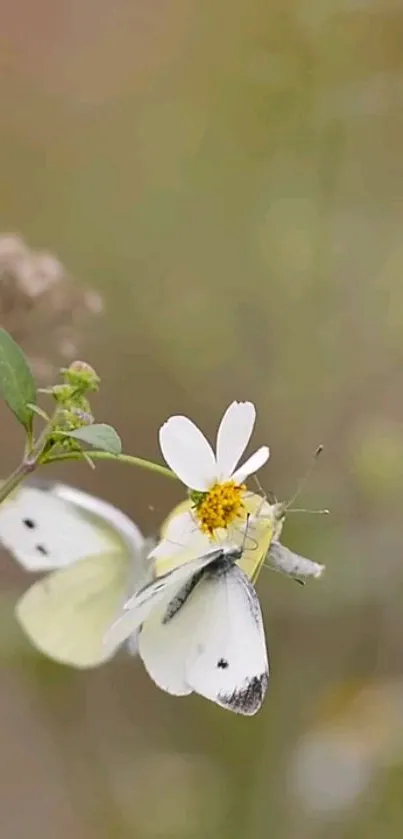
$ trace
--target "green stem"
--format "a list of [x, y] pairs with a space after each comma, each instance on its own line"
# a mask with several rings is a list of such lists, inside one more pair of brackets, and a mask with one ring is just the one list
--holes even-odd
[[45, 450], [48, 439], [53, 427], [54, 416], [52, 417], [41, 433], [35, 444], [32, 430], [27, 430], [25, 446], [24, 458], [21, 463], [0, 486], [0, 505], [12, 491], [31, 473], [36, 469], [40, 462], [41, 456]]
[[0, 502], [1, 504], [32, 470], [32, 464], [30, 463], [22, 462], [0, 486]]
[[[102, 451], [93, 451], [89, 450], [88, 453], [91, 459], [106, 460], [111, 460], [125, 463], [139, 467], [176, 480], [177, 476], [168, 468], [141, 458], [125, 454], [114, 455], [108, 452]], [[59, 454], [46, 456], [41, 465], [59, 462], [67, 460], [79, 460], [83, 459], [81, 451], [75, 452], [63, 452]]]

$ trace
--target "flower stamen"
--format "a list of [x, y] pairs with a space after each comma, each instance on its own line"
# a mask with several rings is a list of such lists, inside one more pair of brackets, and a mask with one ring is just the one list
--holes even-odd
[[199, 493], [192, 493], [192, 499], [194, 503], [195, 514], [199, 522], [201, 530], [208, 535], [212, 536], [217, 528], [225, 528], [244, 513], [245, 505], [242, 497], [246, 490], [246, 486], [242, 484], [237, 484], [233, 481], [214, 484], [208, 492], [203, 494]]

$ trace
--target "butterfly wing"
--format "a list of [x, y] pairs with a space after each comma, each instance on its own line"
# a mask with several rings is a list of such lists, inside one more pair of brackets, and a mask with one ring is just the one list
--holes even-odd
[[174, 695], [189, 695], [192, 691], [186, 680], [185, 664], [192, 644], [192, 632], [187, 630], [186, 619], [187, 611], [183, 614], [186, 604], [200, 582], [204, 569], [200, 569], [189, 578], [180, 588], [176, 587], [174, 597], [171, 589], [158, 604], [141, 628], [138, 637], [138, 651], [144, 663], [149, 674], [159, 687]]
[[136, 632], [143, 623], [149, 619], [155, 610], [161, 610], [162, 615], [168, 608], [170, 603], [179, 597], [192, 579], [216, 559], [222, 555], [223, 551], [218, 549], [196, 557], [190, 552], [182, 552], [178, 555], [180, 559], [180, 564], [166, 573], [150, 581], [140, 589], [127, 601], [121, 614], [108, 630], [105, 639], [106, 646], [110, 644], [115, 647], [126, 640], [132, 633]]
[[199, 617], [191, 651], [186, 667], [186, 680], [194, 691], [228, 709], [244, 715], [252, 715], [261, 708], [267, 688], [269, 671], [264, 629], [260, 606], [254, 587], [244, 572], [236, 565], [219, 576], [207, 574], [195, 594], [196, 604], [190, 600], [188, 605], [199, 610]]
[[263, 623], [259, 603], [253, 586], [244, 572], [234, 564], [223, 573], [211, 572], [207, 570], [182, 607], [168, 622], [163, 620], [167, 613], [161, 607], [142, 627], [139, 638], [139, 653], [150, 676], [159, 686], [168, 692], [178, 694], [195, 692], [217, 703], [223, 707], [244, 715], [251, 715], [257, 712], [262, 704], [268, 684], [268, 663]]
[[128, 579], [130, 572], [130, 555], [122, 553], [112, 553], [89, 557], [67, 568], [54, 571], [36, 583], [21, 597], [16, 607], [16, 616], [22, 628], [37, 649], [58, 662], [79, 668], [90, 668], [104, 663], [116, 653], [117, 646], [105, 647], [103, 641], [106, 631], [116, 617], [127, 595]]
[[0, 541], [26, 570], [35, 572], [65, 567], [83, 558], [103, 553], [119, 552], [130, 547], [139, 548], [142, 542], [142, 536], [136, 525], [122, 513], [103, 501], [66, 485], [33, 480], [24, 484], [0, 506]]
[[186, 681], [185, 667], [192, 640], [192, 622], [185, 605], [175, 616], [171, 621], [165, 624], [164, 620], [167, 610], [167, 603], [163, 603], [156, 609], [148, 620], [143, 624], [138, 637], [138, 652], [150, 677], [162, 690], [177, 696], [190, 694], [193, 690]]

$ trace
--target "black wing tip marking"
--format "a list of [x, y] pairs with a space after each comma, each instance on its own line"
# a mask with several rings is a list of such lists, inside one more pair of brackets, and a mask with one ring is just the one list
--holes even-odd
[[224, 707], [236, 713], [251, 716], [258, 712], [262, 706], [268, 685], [268, 671], [262, 674], [254, 677], [248, 681], [245, 687], [238, 691], [235, 691], [231, 694], [220, 694], [218, 698], [219, 703]]

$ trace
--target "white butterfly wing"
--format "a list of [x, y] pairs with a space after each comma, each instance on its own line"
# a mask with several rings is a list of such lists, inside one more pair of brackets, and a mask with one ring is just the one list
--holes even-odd
[[128, 516], [115, 506], [104, 500], [71, 486], [57, 482], [50, 482], [32, 478], [31, 483], [40, 488], [46, 489], [56, 496], [72, 504], [87, 516], [90, 521], [98, 523], [110, 533], [111, 530], [126, 542], [129, 547], [133, 547], [140, 551], [147, 547], [149, 553], [155, 546], [155, 540], [147, 539], [147, 545], [144, 544], [144, 538], [138, 527]]
[[[154, 549], [156, 542], [152, 536], [144, 538], [141, 550], [132, 551], [133, 560], [131, 573], [129, 579], [128, 591], [131, 597], [135, 596], [135, 593], [151, 582], [153, 578], [152, 568], [152, 562], [150, 558], [150, 552]], [[126, 648], [130, 655], [135, 656], [138, 652], [138, 642], [139, 628], [137, 628], [128, 636], [127, 641]], [[118, 612], [114, 617], [114, 621], [108, 626], [108, 630], [113, 626], [117, 618], [122, 612], [122, 605]], [[127, 601], [127, 592], [124, 600], [123, 607]], [[105, 646], [105, 634], [102, 642]], [[121, 645], [116, 642], [115, 647]]]
[[195, 575], [221, 555], [222, 551], [218, 549], [196, 557], [189, 553], [190, 558], [185, 562], [185, 552], [181, 552], [181, 564], [146, 584], [140, 589], [127, 601], [121, 614], [108, 630], [105, 639], [106, 645], [112, 644], [114, 647], [123, 642], [136, 631], [146, 621], [150, 618], [153, 613], [159, 614], [160, 609], [163, 615], [170, 602], [179, 596]]
[[[193, 689], [186, 681], [186, 664], [193, 642], [192, 628], [189, 620], [193, 618], [193, 611], [189, 614], [188, 605], [192, 601], [198, 587], [202, 584], [199, 575], [203, 570], [198, 562], [197, 572], [187, 576], [184, 583], [183, 565], [174, 572], [167, 573], [167, 577], [176, 577], [175, 590], [166, 587], [158, 603], [141, 627], [137, 641], [137, 649], [150, 676], [160, 688], [174, 695], [186, 695], [192, 693]], [[182, 583], [178, 587], [178, 579]]]
[[[0, 506], [0, 541], [26, 570], [36, 572], [65, 567], [83, 558], [103, 553], [119, 552], [129, 539], [128, 532], [123, 532], [121, 518], [131, 527], [131, 542], [138, 547], [142, 538], [136, 526], [129, 519], [106, 502], [61, 484], [26, 482]], [[111, 510], [118, 520], [113, 521]]]
[[186, 681], [185, 667], [192, 642], [192, 627], [185, 604], [169, 623], [163, 623], [169, 600], [158, 607], [143, 625], [138, 637], [138, 653], [142, 659], [148, 674], [159, 687], [169, 693], [177, 696], [191, 694], [193, 690]]
[[228, 709], [244, 715], [252, 715], [260, 709], [267, 689], [269, 670], [263, 622], [259, 602], [253, 586], [242, 570], [234, 565], [228, 572], [217, 577], [211, 576], [202, 581], [199, 591], [194, 590], [200, 617], [186, 669], [186, 680], [194, 691]]
[[264, 630], [260, 607], [254, 588], [242, 570], [234, 564], [227, 572], [216, 575], [207, 571], [180, 610], [167, 622], [162, 622], [165, 615], [163, 607], [142, 626], [138, 642], [139, 653], [150, 676], [163, 689], [170, 693], [185, 694], [194, 691], [226, 708], [241, 714], [251, 715], [257, 712], [262, 704], [268, 684], [268, 664]]
[[79, 668], [95, 667], [110, 659], [118, 647], [104, 644], [105, 633], [118, 614], [127, 595], [131, 566], [131, 558], [127, 553], [102, 554], [84, 559], [72, 566], [52, 572], [43, 579], [37, 582], [21, 597], [16, 607], [16, 616], [21, 626], [35, 647], [43, 653], [58, 662]]

